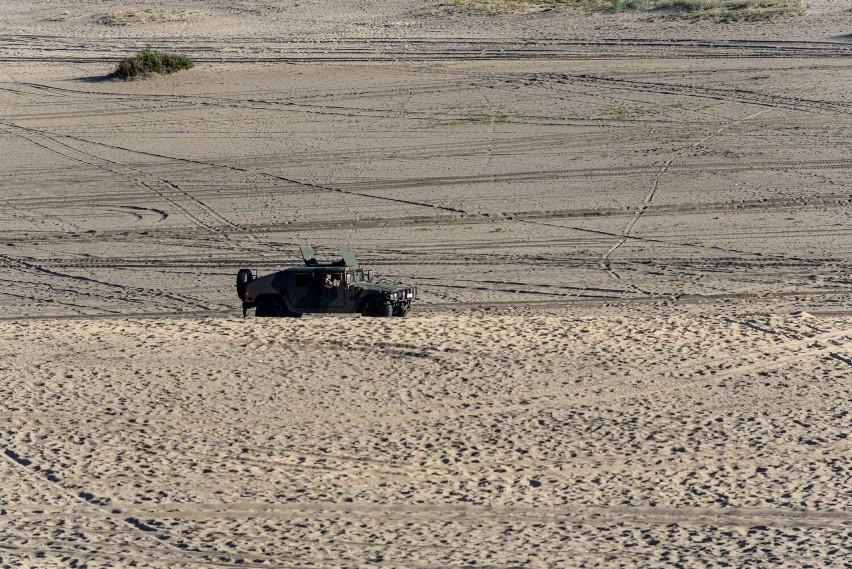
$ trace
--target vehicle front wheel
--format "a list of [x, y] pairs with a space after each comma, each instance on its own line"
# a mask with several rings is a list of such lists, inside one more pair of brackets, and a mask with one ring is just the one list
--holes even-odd
[[285, 309], [283, 305], [279, 300], [272, 298], [268, 298], [260, 301], [255, 309], [255, 317], [283, 317], [285, 314]]
[[401, 306], [394, 307], [393, 310], [393, 316], [398, 317], [403, 317], [408, 313], [409, 307], [410, 306], [404, 305], [399, 305]]
[[392, 306], [389, 301], [382, 299], [371, 299], [365, 304], [361, 312], [362, 316], [371, 317], [389, 317], [392, 313]]

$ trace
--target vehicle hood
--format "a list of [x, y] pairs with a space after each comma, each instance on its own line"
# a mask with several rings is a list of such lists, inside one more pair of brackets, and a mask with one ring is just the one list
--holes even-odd
[[393, 292], [405, 290], [410, 288], [412, 288], [404, 285], [395, 285], [364, 282], [357, 282], [356, 280], [355, 285], [368, 293], [376, 293]]

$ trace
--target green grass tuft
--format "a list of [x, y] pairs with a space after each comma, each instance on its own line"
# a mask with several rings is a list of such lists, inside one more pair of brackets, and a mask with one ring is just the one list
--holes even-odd
[[134, 55], [121, 60], [112, 74], [113, 78], [128, 80], [156, 73], [167, 74], [194, 67], [194, 62], [186, 56], [166, 53], [154, 50], [148, 45], [145, 50], [140, 51]]
[[423, 128], [435, 128], [460, 125], [489, 124], [506, 123], [511, 122], [511, 118], [508, 112], [504, 109], [500, 107], [491, 107], [483, 105], [473, 107], [457, 106], [448, 107], [448, 110], [452, 115], [445, 118], [438, 118], [425, 124]]

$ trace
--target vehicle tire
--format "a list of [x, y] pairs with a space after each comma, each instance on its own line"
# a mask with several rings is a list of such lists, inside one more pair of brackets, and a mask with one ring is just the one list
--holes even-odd
[[285, 316], [285, 308], [279, 299], [272, 298], [265, 298], [258, 303], [255, 309], [255, 317], [281, 317]]
[[378, 298], [368, 299], [364, 305], [361, 312], [362, 316], [369, 317], [389, 317], [392, 313], [392, 306], [390, 302], [384, 299]]
[[237, 275], [236, 281], [236, 285], [239, 298], [242, 300], [245, 298], [246, 285], [253, 280], [253, 276], [250, 269], [240, 269]]
[[395, 317], [404, 317], [407, 313], [409, 309], [409, 307], [405, 305], [401, 305], [403, 306], [394, 307], [393, 310], [393, 314], [391, 314]]
[[301, 318], [303, 315], [303, 313], [296, 312], [290, 311], [285, 305], [284, 308], [284, 316], [292, 318]]

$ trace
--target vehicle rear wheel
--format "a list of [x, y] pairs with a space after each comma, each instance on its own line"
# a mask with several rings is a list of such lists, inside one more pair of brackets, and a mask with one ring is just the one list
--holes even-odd
[[296, 312], [290, 311], [285, 305], [284, 310], [284, 316], [288, 317], [297, 318], [301, 318], [303, 315], [303, 313]]
[[267, 298], [260, 301], [255, 308], [255, 317], [281, 317], [285, 316], [285, 308], [279, 299]]
[[371, 317], [389, 317], [392, 313], [392, 304], [388, 301], [383, 299], [376, 298], [367, 301], [363, 307], [361, 312], [362, 316]]

